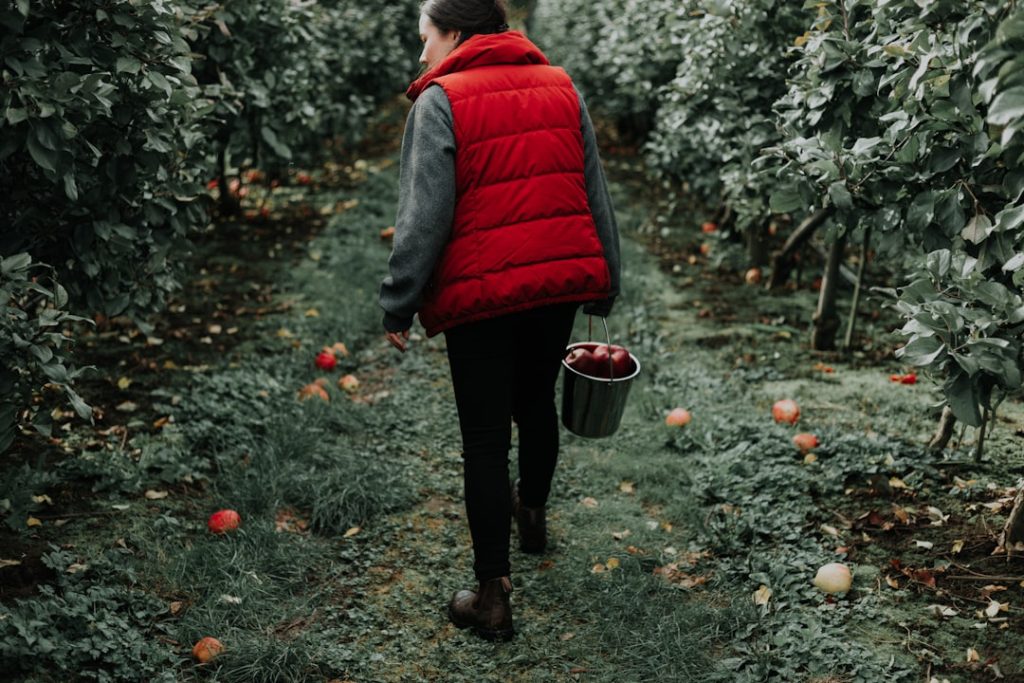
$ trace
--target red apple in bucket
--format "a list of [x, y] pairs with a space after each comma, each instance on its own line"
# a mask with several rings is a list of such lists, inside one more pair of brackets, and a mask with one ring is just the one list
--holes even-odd
[[595, 365], [593, 353], [590, 349], [582, 347], [575, 347], [566, 357], [565, 362], [576, 371], [584, 375], [593, 376], [595, 373]]

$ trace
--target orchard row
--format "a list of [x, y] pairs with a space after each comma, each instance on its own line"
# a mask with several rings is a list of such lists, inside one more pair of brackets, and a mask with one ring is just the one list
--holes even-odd
[[[946, 406], [933, 446], [943, 448], [956, 421], [979, 428], [976, 454], [980, 457], [985, 430], [1001, 400], [1021, 393], [1024, 349], [1024, 11], [1015, 0], [815, 0], [802, 3], [773, 0], [540, 0], [533, 24], [555, 62], [564, 64], [585, 92], [591, 107], [613, 117], [622, 129], [641, 137], [649, 167], [668, 190], [681, 192], [719, 209], [716, 220], [729, 236], [745, 245], [745, 267], [771, 264], [769, 288], [785, 284], [796, 254], [817, 233], [824, 245], [822, 284], [810, 343], [815, 350], [833, 349], [841, 326], [835, 297], [843, 276], [854, 286], [844, 342], [849, 348], [869, 260], [876, 288], [903, 315], [905, 343], [896, 355], [941, 383]], [[793, 226], [784, 245], [769, 254], [769, 237], [778, 226]], [[857, 273], [843, 265], [848, 251], [859, 250]]]
[[[310, 161], [327, 139], [344, 145], [356, 139], [379, 101], [402, 91], [415, 71], [417, 2], [376, 0], [204, 2], [194, 0], [30, 2], [15, 0], [0, 10], [0, 184], [4, 189], [0, 243], [0, 452], [10, 446], [18, 423], [30, 419], [43, 434], [49, 429], [47, 412], [25, 413], [32, 391], [45, 383], [60, 387], [80, 415], [88, 417], [91, 410], [70, 386], [79, 371], [70, 367], [65, 330], [81, 318], [72, 313], [131, 316], [145, 331], [145, 315], [162, 309], [170, 292], [177, 288], [192, 234], [209, 224], [208, 181], [227, 188], [238, 180], [224, 177], [243, 163], [260, 167], [286, 181], [288, 163]], [[238, 194], [222, 192], [222, 208], [230, 210]]]

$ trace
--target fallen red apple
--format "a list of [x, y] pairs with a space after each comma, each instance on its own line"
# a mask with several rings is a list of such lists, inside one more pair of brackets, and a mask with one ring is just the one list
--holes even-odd
[[359, 387], [359, 381], [353, 374], [347, 374], [340, 379], [338, 383], [338, 387], [349, 393], [353, 393], [357, 391]]
[[330, 397], [322, 384], [315, 382], [307, 385], [301, 388], [298, 393], [299, 400], [304, 400], [315, 397], [319, 398], [326, 402], [330, 402]]
[[706, 234], [713, 233], [717, 231], [717, 224], [713, 222], [708, 221], [703, 223], [701, 227], [702, 232]]
[[776, 402], [772, 408], [772, 416], [777, 423], [787, 423], [793, 425], [799, 420], [800, 414], [800, 410], [798, 405], [793, 399], [784, 399]]
[[666, 425], [674, 427], [683, 427], [690, 423], [692, 417], [690, 411], [680, 407], [670, 411], [665, 420]]
[[236, 511], [229, 509], [224, 509], [216, 512], [211, 515], [208, 520], [208, 528], [212, 533], [221, 534], [237, 529], [241, 522], [240, 516]]
[[193, 657], [201, 663], [207, 663], [219, 655], [224, 648], [223, 644], [218, 639], [208, 636], [199, 640], [194, 646], [192, 651]]
[[323, 350], [316, 356], [315, 363], [318, 368], [328, 371], [333, 370], [338, 363], [333, 351]]
[[310, 175], [306, 173], [298, 173], [296, 177], [297, 183], [301, 185], [309, 185], [312, 183], [312, 179]]
[[762, 278], [762, 272], [760, 268], [755, 267], [747, 270], [745, 274], [745, 283], [753, 285], [760, 283]]
[[841, 563], [830, 563], [820, 567], [812, 583], [821, 590], [826, 593], [834, 594], [848, 592], [852, 585], [852, 576], [848, 567]]
[[792, 440], [801, 453], [806, 453], [821, 444], [815, 434], [807, 433], [797, 433]]
[[396, 230], [395, 226], [390, 226], [385, 228], [380, 231], [380, 236], [382, 240], [390, 240], [394, 237]]
[[711, 244], [706, 242], [700, 245], [699, 250], [701, 255], [706, 256], [710, 255], [711, 249]]
[[916, 384], [917, 380], [917, 375], [914, 373], [909, 373], [902, 376], [900, 380], [900, 384]]

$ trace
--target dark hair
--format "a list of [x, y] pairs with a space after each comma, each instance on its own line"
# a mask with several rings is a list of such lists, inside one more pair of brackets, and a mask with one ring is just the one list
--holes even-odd
[[421, 6], [421, 10], [442, 33], [453, 31], [460, 31], [459, 45], [473, 35], [500, 33], [508, 29], [505, 0], [425, 0]]

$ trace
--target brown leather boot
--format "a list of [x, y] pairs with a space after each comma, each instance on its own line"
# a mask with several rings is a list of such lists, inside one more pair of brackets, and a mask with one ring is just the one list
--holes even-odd
[[520, 548], [524, 553], [537, 554], [543, 553], [546, 547], [546, 518], [545, 505], [538, 508], [532, 508], [521, 505], [518, 494], [519, 481], [517, 478], [511, 489], [512, 511], [515, 519], [520, 541]]
[[512, 639], [514, 632], [510, 599], [512, 588], [510, 577], [505, 576], [480, 582], [478, 591], [460, 590], [453, 595], [448, 608], [450, 621], [459, 629], [471, 628], [475, 634], [485, 639], [507, 641]]

